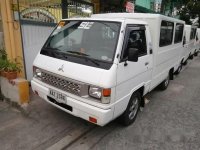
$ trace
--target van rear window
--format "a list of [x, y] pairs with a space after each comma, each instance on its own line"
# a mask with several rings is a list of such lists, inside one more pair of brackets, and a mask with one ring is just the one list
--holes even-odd
[[166, 21], [162, 21], [161, 23], [160, 34], [160, 39], [159, 46], [161, 47], [166, 46], [172, 44], [173, 35], [174, 23]]

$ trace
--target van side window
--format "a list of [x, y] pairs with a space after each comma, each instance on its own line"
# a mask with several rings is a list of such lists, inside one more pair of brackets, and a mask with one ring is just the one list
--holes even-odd
[[142, 56], [147, 54], [146, 40], [145, 31], [146, 30], [132, 30], [131, 32], [130, 30], [127, 41], [127, 45], [124, 52], [123, 58], [127, 58], [128, 54], [128, 49], [130, 48], [134, 48], [138, 49], [139, 53], [139, 56]]
[[159, 46], [161, 47], [166, 46], [172, 44], [173, 35], [174, 23], [166, 21], [162, 21], [161, 24], [160, 35], [160, 39]]
[[198, 32], [196, 35], [196, 41], [200, 40], [198, 38]]
[[175, 38], [174, 43], [178, 43], [182, 41], [183, 33], [184, 25], [182, 24], [177, 23], [176, 25], [175, 32]]
[[186, 37], [184, 35], [183, 40], [183, 47], [186, 43]]
[[191, 30], [190, 36], [190, 40], [196, 39], [195, 38], [196, 30], [197, 29], [193, 28]]
[[190, 34], [190, 40], [194, 39], [193, 38], [193, 33], [194, 31], [192, 27]]

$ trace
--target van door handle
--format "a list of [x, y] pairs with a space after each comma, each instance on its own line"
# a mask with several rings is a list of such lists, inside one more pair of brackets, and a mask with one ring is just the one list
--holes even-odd
[[147, 66], [149, 63], [150, 62], [145, 62], [145, 66]]
[[150, 50], [150, 54], [153, 54], [153, 50], [151, 48]]

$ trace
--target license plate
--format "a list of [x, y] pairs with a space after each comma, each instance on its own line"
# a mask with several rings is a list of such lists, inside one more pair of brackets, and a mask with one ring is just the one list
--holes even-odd
[[67, 99], [67, 97], [63, 94], [51, 89], [49, 91], [49, 96], [50, 96], [60, 103], [66, 103]]

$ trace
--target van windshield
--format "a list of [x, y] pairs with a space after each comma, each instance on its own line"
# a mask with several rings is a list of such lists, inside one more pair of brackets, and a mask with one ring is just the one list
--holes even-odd
[[[66, 60], [75, 62], [80, 63], [80, 59], [85, 59], [84, 64], [92, 64], [89, 60], [96, 61], [96, 66], [97, 64], [101, 65], [100, 62], [108, 63], [112, 63], [114, 58], [115, 52], [120, 30], [121, 24], [120, 22], [93, 21], [86, 21], [81, 20], [76, 21], [61, 21], [58, 25], [54, 32], [52, 33], [43, 47], [40, 53], [48, 56]], [[95, 67], [95, 62], [93, 64]]]

